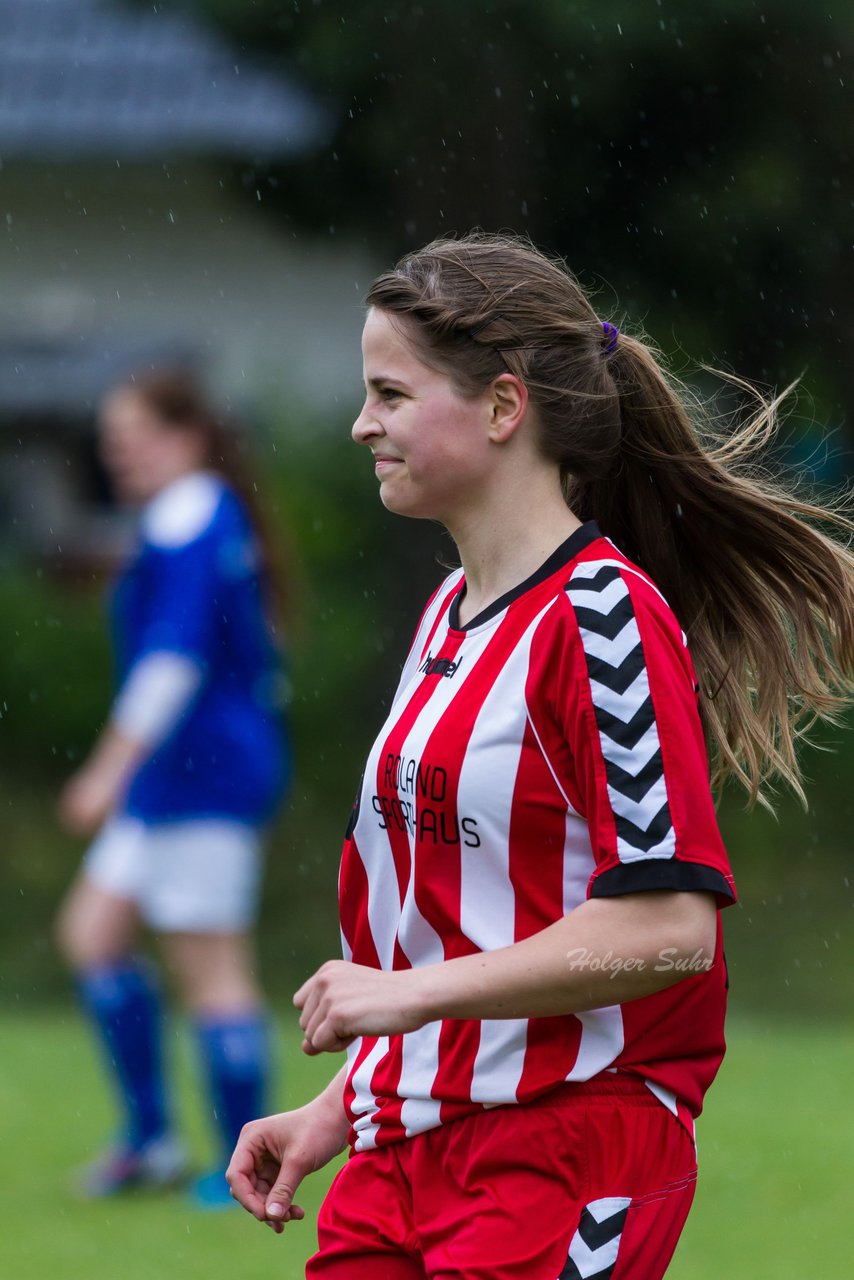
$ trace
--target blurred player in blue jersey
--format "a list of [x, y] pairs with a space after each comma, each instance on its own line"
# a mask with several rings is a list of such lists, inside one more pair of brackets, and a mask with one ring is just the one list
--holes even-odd
[[108, 1195], [135, 1186], [167, 1187], [183, 1181], [187, 1171], [184, 1148], [175, 1131], [161, 1055], [161, 1006], [153, 971], [135, 952], [141, 925], [159, 934], [166, 965], [195, 1023], [223, 1164], [194, 1183], [195, 1198], [202, 1207], [230, 1203], [222, 1170], [243, 1123], [264, 1112], [269, 1063], [268, 1029], [255, 971], [251, 932], [256, 917], [264, 829], [283, 793], [290, 767], [281, 709], [281, 657], [275, 641], [272, 558], [252, 506], [253, 487], [245, 483], [235, 434], [216, 417], [188, 376], [165, 371], [129, 381], [108, 394], [99, 413], [102, 461], [120, 500], [141, 509], [136, 545], [115, 581], [110, 608], [119, 689], [104, 728], [89, 756], [65, 786], [58, 805], [62, 822], [78, 835], [98, 831], [59, 915], [58, 936], [62, 952], [76, 974], [83, 1001], [100, 1033], [123, 1106], [126, 1124], [118, 1141], [83, 1171], [80, 1190], [88, 1196]]

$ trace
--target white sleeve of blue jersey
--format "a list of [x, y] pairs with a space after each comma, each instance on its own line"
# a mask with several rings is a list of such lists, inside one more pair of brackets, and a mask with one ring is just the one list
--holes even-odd
[[147, 541], [160, 549], [177, 549], [191, 544], [208, 529], [215, 515], [224, 487], [222, 479], [211, 472], [195, 472], [171, 482], [153, 498], [144, 510], [142, 518], [142, 532]]
[[185, 654], [162, 651], [147, 653], [132, 667], [121, 688], [112, 708], [111, 721], [126, 736], [152, 750], [165, 740], [175, 727], [200, 687], [203, 675], [200, 665]]

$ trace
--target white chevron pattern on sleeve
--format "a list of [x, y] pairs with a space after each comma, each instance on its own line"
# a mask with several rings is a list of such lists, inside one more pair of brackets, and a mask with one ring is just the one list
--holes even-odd
[[616, 819], [618, 857], [623, 864], [653, 858], [672, 858], [675, 854], [675, 834], [669, 810], [660, 744], [641, 639], [630, 594], [617, 562], [578, 565], [565, 588], [576, 615], [585, 655], [601, 750], [605, 761], [609, 802]]

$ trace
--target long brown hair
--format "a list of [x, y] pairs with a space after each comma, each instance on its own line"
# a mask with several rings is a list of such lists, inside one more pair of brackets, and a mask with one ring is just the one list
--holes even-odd
[[293, 574], [281, 551], [278, 533], [275, 540], [263, 511], [245, 430], [235, 419], [216, 409], [193, 374], [182, 367], [163, 367], [136, 373], [123, 383], [123, 387], [139, 397], [167, 429], [198, 432], [205, 446], [205, 466], [221, 475], [240, 498], [252, 525], [262, 552], [262, 572], [266, 593], [269, 618], [274, 627], [288, 630], [293, 625], [294, 593]]
[[370, 286], [366, 303], [398, 317], [421, 359], [449, 374], [462, 395], [477, 395], [507, 370], [526, 383], [543, 452], [560, 467], [566, 501], [580, 520], [595, 518], [604, 534], [656, 581], [686, 631], [700, 682], [700, 706], [711, 754], [713, 786], [733, 775], [747, 789], [751, 801], [764, 800], [763, 785], [779, 775], [804, 799], [795, 747], [815, 719], [832, 719], [854, 690], [854, 557], [843, 543], [854, 531], [842, 499], [825, 507], [796, 497], [757, 466], [757, 457], [775, 431], [781, 397], [768, 399], [740, 379], [729, 379], [754, 398], [755, 412], [723, 430], [697, 399], [666, 370], [651, 344], [606, 325], [566, 265], [514, 237], [477, 234], [436, 241], [407, 256]]

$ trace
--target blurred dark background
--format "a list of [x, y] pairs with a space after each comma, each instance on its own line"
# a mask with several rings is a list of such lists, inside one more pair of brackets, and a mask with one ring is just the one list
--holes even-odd
[[[282, 997], [337, 947], [334, 894], [339, 844], [362, 764], [424, 600], [454, 549], [439, 529], [400, 522], [382, 511], [368, 464], [349, 443], [348, 428], [359, 402], [359, 303], [374, 271], [439, 233], [511, 228], [566, 256], [609, 319], [643, 326], [681, 373], [712, 395], [711, 364], [771, 387], [802, 379], [774, 457], [805, 488], [846, 484], [851, 473], [852, 297], [854, 9], [826, 12], [787, 0], [716, 0], [701, 7], [661, 0], [579, 2], [370, 4], [362, 0], [199, 0], [185, 4], [0, 0], [7, 35], [0, 71], [16, 91], [0, 99], [0, 144], [6, 223], [0, 258], [10, 285], [0, 306], [0, 833], [3, 843], [0, 1002], [54, 1001], [68, 993], [50, 942], [50, 919], [81, 850], [57, 829], [51, 810], [59, 783], [88, 747], [109, 705], [110, 673], [99, 603], [116, 523], [93, 461], [92, 428], [96, 399], [119, 370], [179, 349], [253, 426], [266, 513], [292, 551], [299, 579], [298, 624], [292, 637], [297, 779], [271, 851], [262, 933], [265, 980]], [[781, 796], [776, 821], [727, 795], [720, 811], [743, 901], [728, 914], [733, 995], [740, 1008], [841, 1020], [851, 1011], [851, 844], [854, 738], [845, 726], [817, 734], [822, 749], [806, 753], [810, 814]]]

